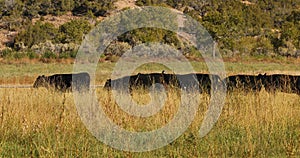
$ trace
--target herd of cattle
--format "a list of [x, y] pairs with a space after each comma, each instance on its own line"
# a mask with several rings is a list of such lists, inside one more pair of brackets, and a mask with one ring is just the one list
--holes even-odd
[[[300, 95], [300, 76], [287, 75], [283, 74], [265, 75], [267, 74], [251, 75], [236, 75], [227, 77], [223, 79], [217, 75], [197, 73], [193, 74], [182, 74], [178, 75], [172, 74], [167, 74], [162, 71], [162, 73], [154, 73], [144, 74], [140, 73], [136, 75], [127, 76], [113, 80], [108, 78], [103, 88], [108, 89], [127, 90], [131, 91], [132, 89], [142, 87], [148, 89], [154, 85], [158, 84], [163, 85], [165, 89], [171, 87], [180, 88], [186, 90], [191, 90], [196, 89], [203, 93], [210, 93], [212, 86], [214, 90], [227, 87], [227, 91], [232, 91], [238, 89], [247, 92], [258, 92], [264, 87], [267, 92], [275, 92], [276, 90], [287, 93], [295, 93]], [[79, 73], [77, 74], [57, 74], [50, 76], [39, 76], [34, 83], [33, 87], [37, 88], [38, 87], [53, 87], [60, 91], [66, 91], [71, 90], [72, 84], [74, 89], [80, 91], [85, 90], [89, 90], [90, 84], [90, 77], [88, 73]]]

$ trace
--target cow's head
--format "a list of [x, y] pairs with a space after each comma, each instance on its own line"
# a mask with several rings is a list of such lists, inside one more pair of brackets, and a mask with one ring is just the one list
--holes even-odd
[[47, 81], [47, 77], [43, 75], [42, 76], [38, 76], [38, 77], [35, 81], [33, 87], [35, 88], [42, 87], [46, 87], [48, 85]]

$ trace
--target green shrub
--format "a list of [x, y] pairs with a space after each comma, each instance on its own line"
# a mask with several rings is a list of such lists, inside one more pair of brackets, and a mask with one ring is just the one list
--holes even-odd
[[136, 29], [123, 34], [124, 35], [119, 36], [118, 39], [121, 42], [126, 42], [133, 46], [137, 45], [141, 43], [156, 42], [160, 42], [168, 44], [173, 45], [176, 47], [180, 47], [180, 43], [181, 44], [177, 36], [177, 34], [171, 31], [166, 30], [157, 28], [139, 28], [141, 29]]
[[34, 59], [38, 58], [38, 57], [37, 53], [36, 53], [32, 51], [28, 51], [26, 54], [26, 56], [30, 59]]
[[41, 58], [49, 59], [53, 59], [57, 58], [57, 55], [54, 53], [49, 51], [45, 51], [42, 55]]
[[59, 32], [58, 41], [62, 43], [73, 43], [80, 44], [84, 35], [85, 34], [86, 34], [91, 30], [91, 26], [89, 22], [85, 20], [81, 19], [77, 20], [73, 20], [64, 24], [59, 27]]
[[19, 52], [14, 52], [13, 54], [13, 58], [16, 59], [21, 59], [25, 57], [27, 55], [25, 53]]
[[71, 58], [76, 58], [77, 54], [77, 50], [74, 50], [69, 52]]
[[193, 46], [192, 46], [185, 48], [183, 51], [184, 55], [191, 57], [202, 57], [201, 52], [197, 51], [199, 50]]
[[60, 59], [65, 59], [70, 58], [70, 53], [66, 52], [62, 52], [64, 53], [60, 53], [59, 56]]
[[13, 52], [13, 50], [8, 48], [5, 49], [0, 52], [0, 56], [1, 58], [5, 58], [11, 56], [12, 56]]
[[73, 50], [75, 51], [69, 51], [63, 52], [59, 54], [58, 58], [62, 59], [75, 58], [76, 58], [77, 52], [78, 51]]
[[43, 24], [41, 23], [43, 22], [39, 21], [34, 25], [30, 24], [27, 28], [19, 33], [16, 37], [14, 43], [15, 48], [18, 44], [19, 43], [24, 43], [25, 46], [29, 48], [34, 45], [37, 44], [42, 43], [47, 41], [45, 40], [53, 40], [57, 35], [58, 31], [54, 26], [53, 24], [47, 23]]
[[0, 56], [1, 58], [10, 59], [20, 59], [25, 57], [26, 55], [25, 53], [21, 52], [17, 52], [10, 49], [5, 49], [1, 51]]

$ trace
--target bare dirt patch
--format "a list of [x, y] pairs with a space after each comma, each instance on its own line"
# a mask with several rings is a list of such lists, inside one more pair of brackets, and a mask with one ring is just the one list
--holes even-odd
[[116, 11], [119, 11], [125, 8], [131, 8], [138, 7], [135, 5], [135, 1], [137, 0], [126, 0], [122, 1], [120, 0], [114, 3], [116, 8]]

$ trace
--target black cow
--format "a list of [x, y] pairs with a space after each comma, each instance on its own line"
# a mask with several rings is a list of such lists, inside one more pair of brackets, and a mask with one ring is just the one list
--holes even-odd
[[277, 90], [281, 92], [290, 93], [295, 93], [299, 95], [300, 95], [300, 76], [287, 75], [283, 74], [275, 74], [273, 75], [265, 75], [263, 79], [263, 83], [266, 91], [274, 93]]
[[220, 77], [220, 76], [213, 74], [196, 74], [198, 82], [199, 82], [199, 86], [201, 91], [206, 93], [210, 93], [211, 90], [215, 90], [213, 91], [220, 90], [225, 90], [226, 88], [226, 83]]
[[[209, 76], [208, 74], [201, 74], [197, 74], [192, 73], [188, 74], [176, 74], [178, 75], [172, 74], [163, 74], [164, 83], [173, 87], [180, 88], [187, 91], [193, 91], [207, 85], [200, 85], [199, 82], [200, 81], [204, 83], [203, 81], [204, 81], [203, 77], [204, 76], [207, 76], [208, 81], [210, 81]], [[198, 79], [199, 77], [199, 81]]]
[[[109, 79], [105, 82], [104, 88], [109, 89], [113, 88], [112, 87], [116, 89], [123, 90], [129, 89], [130, 91], [133, 89], [138, 88], [142, 88], [149, 89], [152, 85], [157, 84], [161, 84], [166, 87], [167, 86], [171, 85], [175, 87], [181, 87], [180, 84], [183, 84], [182, 87], [191, 87], [192, 81], [194, 81], [193, 85], [198, 86], [196, 79], [191, 79], [189, 78], [193, 76], [191, 75], [183, 75], [165, 74], [164, 71], [161, 73], [154, 73], [146, 74], [138, 73], [137, 75], [127, 76], [113, 80]], [[179, 83], [179, 77], [183, 83]]]
[[33, 87], [35, 88], [42, 87], [50, 88], [51, 87], [55, 88], [57, 90], [64, 92], [71, 90], [72, 85], [72, 83], [76, 91], [77, 90], [81, 91], [84, 90], [89, 90], [90, 84], [90, 78], [89, 74], [84, 72], [85, 73], [71, 74], [57, 74], [50, 76], [45, 76], [43, 75], [38, 77], [34, 83]]
[[137, 78], [137, 75], [133, 75], [131, 76], [127, 76], [113, 80], [109, 79], [107, 80], [104, 86], [104, 88], [109, 90], [110, 89], [112, 88], [120, 90], [125, 90], [132, 86], [135, 82]]
[[170, 87], [180, 88], [187, 91], [192, 91], [198, 88], [202, 94], [203, 92], [208, 93], [209, 93], [211, 89], [212, 83], [211, 81], [215, 81], [214, 90], [218, 89], [220, 87], [225, 87], [225, 84], [218, 75], [202, 74], [198, 73], [196, 74], [192, 73], [188, 74], [177, 74], [179, 75], [171, 74], [165, 74], [163, 70], [162, 73], [139, 74], [130, 76], [127, 76], [113, 80], [109, 79], [105, 82], [104, 88], [109, 89], [113, 87], [116, 89], [121, 90], [127, 90], [129, 89], [130, 91], [135, 88], [142, 87], [147, 89], [153, 85], [154, 84], [161, 84], [165, 87]]
[[258, 92], [262, 89], [263, 83], [263, 81], [264, 75], [259, 74], [258, 76], [254, 75], [240, 75], [230, 76], [224, 79], [224, 83], [225, 81], [227, 85], [227, 91], [232, 91], [236, 89], [240, 89], [246, 92]]
[[104, 86], [105, 89], [109, 89], [113, 88], [121, 90], [125, 90], [129, 89], [131, 91], [136, 88], [141, 87], [147, 89], [153, 85], [154, 84], [158, 83], [162, 84], [163, 82], [162, 74], [160, 73], [143, 74], [139, 73], [140, 74], [129, 76], [127, 76], [113, 80], [109, 79], [106, 82]]
[[162, 73], [157, 73], [143, 74], [139, 73], [134, 81], [133, 85], [131, 86], [134, 88], [139, 87], [148, 88], [150, 87], [154, 84], [162, 84], [164, 82], [163, 75]]
[[[176, 78], [175, 80], [177, 83], [179, 79], [182, 82], [179, 84], [175, 84], [175, 85], [185, 89], [189, 91], [192, 90], [196, 90], [194, 89], [199, 88], [200, 93], [210, 93], [210, 92], [213, 86], [213, 90], [217, 90], [220, 88], [225, 88], [226, 85], [224, 81], [217, 75], [210, 74], [206, 74], [196, 73], [197, 74], [192, 73], [190, 74], [186, 74], [173, 76], [171, 77], [174, 82], [174, 78]], [[214, 85], [211, 84], [214, 83]]]

